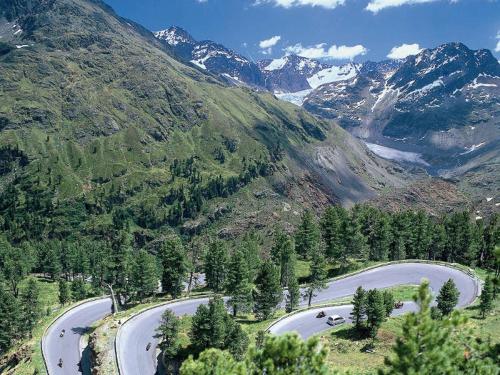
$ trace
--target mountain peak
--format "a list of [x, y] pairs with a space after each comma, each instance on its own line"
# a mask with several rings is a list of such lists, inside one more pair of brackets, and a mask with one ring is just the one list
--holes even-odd
[[153, 34], [159, 39], [166, 41], [168, 45], [175, 46], [182, 43], [185, 44], [195, 44], [196, 42], [192, 36], [184, 29], [180, 27], [176, 26], [172, 26], [167, 29], [158, 31]]

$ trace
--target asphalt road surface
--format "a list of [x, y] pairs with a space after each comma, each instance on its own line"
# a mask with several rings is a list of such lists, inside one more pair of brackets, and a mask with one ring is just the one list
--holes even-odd
[[[473, 278], [456, 269], [443, 266], [420, 263], [404, 263], [380, 267], [329, 283], [327, 288], [321, 291], [313, 300], [314, 304], [325, 303], [334, 299], [352, 295], [358, 286], [362, 286], [366, 289], [384, 288], [407, 284], [419, 284], [424, 277], [430, 281], [431, 288], [435, 294], [448, 279], [453, 279], [460, 293], [458, 306], [463, 307], [472, 303], [476, 297], [477, 291], [477, 283]], [[118, 333], [116, 342], [117, 346], [118, 365], [122, 375], [151, 375], [155, 374], [158, 361], [156, 350], [158, 341], [155, 337], [155, 330], [158, 326], [162, 315], [166, 309], [171, 309], [177, 316], [188, 315], [193, 315], [200, 304], [207, 303], [209, 299], [189, 300], [160, 306], [137, 315], [122, 326]], [[326, 324], [326, 319], [316, 319], [314, 310], [306, 313], [301, 313], [290, 317], [273, 326], [272, 332], [278, 334], [291, 331], [296, 331], [304, 337], [308, 337], [331, 327]], [[333, 308], [324, 309], [327, 314], [338, 314], [347, 318], [350, 312], [351, 306], [341, 306]], [[395, 310], [399, 313], [417, 308], [411, 303], [406, 303], [402, 310]], [[147, 343], [151, 343], [150, 349], [146, 351]]]
[[[49, 375], [56, 375], [54, 374], [66, 375], [81, 374], [80, 363], [83, 349], [80, 344], [82, 337], [92, 324], [102, 319], [106, 316], [111, 313], [111, 299], [105, 298], [99, 300], [88, 302], [81, 305], [70, 310], [59, 318], [55, 322], [48, 330], [46, 335], [42, 339], [42, 351], [47, 364]], [[60, 357], [63, 361], [63, 366], [60, 368], [58, 364]], [[65, 330], [64, 336], [60, 338], [60, 334], [63, 329]], [[86, 367], [82, 360], [83, 370]]]

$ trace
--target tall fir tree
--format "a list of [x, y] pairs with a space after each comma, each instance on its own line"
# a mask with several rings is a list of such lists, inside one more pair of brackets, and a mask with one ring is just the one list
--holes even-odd
[[311, 259], [311, 268], [309, 280], [308, 284], [305, 291], [305, 294], [308, 301], [308, 306], [311, 306], [313, 297], [321, 290], [326, 288], [327, 284], [326, 285], [327, 274], [325, 257], [321, 247], [317, 246], [312, 250]]
[[390, 251], [390, 247], [392, 240], [392, 234], [390, 222], [390, 218], [384, 214], [380, 214], [375, 223], [373, 229], [373, 233], [371, 242], [370, 255], [370, 260], [380, 261], [384, 261], [388, 260]]
[[386, 319], [386, 308], [384, 303], [384, 299], [382, 293], [376, 289], [367, 291], [366, 302], [366, 321], [367, 327], [369, 331], [370, 337], [375, 338], [381, 325]]
[[248, 265], [243, 252], [238, 249], [233, 254], [229, 262], [226, 284], [226, 292], [229, 296], [228, 305], [232, 307], [233, 311], [233, 316], [236, 316], [238, 312], [246, 312], [251, 311], [253, 303], [252, 289], [252, 285], [249, 279]]
[[320, 232], [318, 224], [315, 219], [313, 214], [310, 210], [306, 210], [302, 216], [302, 219], [300, 224], [295, 235], [295, 244], [297, 253], [301, 256], [305, 258], [310, 256], [313, 252], [316, 247], [319, 246], [320, 238]]
[[260, 272], [256, 279], [256, 287], [254, 290], [254, 312], [259, 320], [265, 320], [272, 316], [283, 299], [283, 290], [280, 283], [279, 274], [276, 266], [271, 261], [267, 260], [262, 264]]
[[286, 303], [285, 308], [287, 313], [291, 312], [297, 308], [299, 304], [301, 295], [299, 283], [297, 279], [297, 277], [292, 277], [294, 278], [289, 279], [287, 287], [286, 299]]
[[395, 302], [393, 293], [389, 290], [386, 290], [382, 292], [383, 296], [384, 304], [386, 312], [386, 317], [389, 317], [392, 313], [394, 309]]
[[132, 281], [133, 287], [139, 301], [143, 301], [147, 297], [153, 296], [156, 292], [158, 288], [158, 284], [159, 280], [157, 263], [155, 257], [144, 250], [140, 250], [135, 257], [133, 269], [133, 273], [134, 277]]
[[456, 305], [457, 305], [460, 294], [453, 280], [449, 279], [441, 288], [439, 293], [436, 299], [437, 301], [437, 307], [444, 316], [449, 315], [453, 310]]
[[481, 312], [482, 317], [485, 318], [488, 313], [493, 309], [494, 293], [494, 287], [493, 280], [489, 275], [485, 281], [483, 289], [480, 296], [480, 303], [479, 307]]
[[20, 313], [19, 308], [19, 304], [17, 300], [10, 291], [6, 289], [0, 279], [0, 353], [4, 353], [11, 347], [13, 342], [16, 337], [19, 337], [20, 325], [20, 321], [19, 317]]
[[356, 291], [353, 297], [352, 303], [353, 307], [351, 314], [351, 318], [354, 323], [355, 327], [358, 332], [362, 332], [365, 327], [364, 322], [366, 318], [366, 301], [367, 293], [360, 285], [356, 290]]
[[167, 309], [162, 315], [161, 321], [159, 326], [156, 330], [157, 338], [161, 339], [159, 345], [163, 356], [165, 360], [169, 361], [173, 359], [178, 353], [180, 346], [180, 339], [179, 335], [180, 331], [180, 320], [172, 311]]
[[28, 332], [31, 339], [35, 327], [42, 314], [42, 310], [40, 298], [40, 293], [38, 285], [35, 279], [30, 278], [27, 283], [26, 287], [23, 291], [21, 295], [22, 311], [22, 328]]
[[158, 255], [161, 266], [161, 283], [163, 292], [168, 293], [175, 299], [181, 295], [184, 288], [184, 282], [186, 281], [188, 269], [188, 262], [185, 249], [182, 243], [178, 237], [170, 237], [165, 240], [160, 249]]
[[293, 241], [289, 236], [282, 232], [278, 232], [275, 238], [274, 245], [272, 251], [272, 256], [275, 263], [278, 267], [280, 271], [280, 282], [283, 287], [287, 287], [290, 279], [295, 277], [296, 259], [295, 249]]
[[59, 303], [64, 306], [65, 305], [71, 300], [71, 292], [68, 284], [65, 280], [61, 279], [60, 279], [58, 283], [58, 293]]
[[221, 293], [224, 289], [227, 275], [228, 261], [228, 253], [225, 244], [220, 241], [214, 241], [210, 243], [206, 256], [204, 264], [207, 286], [216, 293]]
[[344, 208], [340, 206], [331, 206], [326, 209], [321, 219], [320, 224], [323, 240], [325, 244], [325, 253], [328, 258], [335, 261], [342, 262], [346, 260], [345, 247], [345, 229], [347, 214]]
[[85, 282], [82, 278], [78, 277], [76, 279], [71, 282], [71, 298], [75, 301], [79, 301], [84, 300], [87, 296], [87, 290]]
[[367, 239], [361, 231], [361, 227], [355, 220], [351, 220], [351, 221], [347, 227], [346, 244], [346, 252], [348, 256], [364, 260], [368, 258], [369, 248], [367, 243]]

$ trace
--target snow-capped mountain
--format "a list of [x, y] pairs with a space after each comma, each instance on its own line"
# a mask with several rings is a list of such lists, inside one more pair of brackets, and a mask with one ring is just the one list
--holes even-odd
[[190, 34], [180, 27], [172, 27], [162, 31], [156, 32], [155, 36], [166, 43], [177, 56], [196, 65], [201, 68], [224, 77], [237, 84], [245, 84], [273, 92], [283, 99], [302, 105], [302, 99], [314, 89], [323, 84], [351, 78], [358, 74], [361, 65], [351, 63], [340, 66], [335, 66], [311, 59], [294, 55], [290, 55], [274, 60], [263, 60], [255, 63], [227, 48], [217, 43], [210, 41], [196, 41]]
[[354, 134], [373, 143], [402, 150], [422, 153], [429, 163], [441, 169], [464, 163], [471, 158], [498, 146], [500, 138], [500, 65], [489, 50], [471, 50], [461, 43], [448, 43], [433, 49], [427, 49], [400, 62], [365, 63], [357, 76], [345, 81], [329, 83], [318, 88], [308, 95], [303, 105], [306, 109], [322, 117], [335, 119]]
[[280, 99], [288, 101], [301, 106], [304, 98], [314, 89], [326, 83], [334, 82], [348, 79], [357, 75], [361, 66], [360, 65], [351, 63], [340, 66], [335, 66], [311, 59], [294, 55], [289, 55], [278, 59], [270, 60], [263, 60], [259, 62], [259, 66], [265, 78], [266, 88], [276, 94]]
[[185, 60], [203, 69], [219, 75], [236, 84], [245, 84], [258, 87], [264, 87], [264, 78], [258, 66], [246, 58], [227, 48], [221, 45], [211, 41], [197, 41], [186, 31], [179, 27], [171, 27], [165, 30], [156, 32], [155, 36], [169, 45], [176, 55]]

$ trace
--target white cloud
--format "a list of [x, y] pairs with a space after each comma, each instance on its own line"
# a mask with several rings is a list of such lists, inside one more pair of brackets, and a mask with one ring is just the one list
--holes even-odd
[[281, 36], [274, 36], [270, 38], [269, 39], [263, 40], [259, 42], [259, 47], [263, 49], [272, 47], [276, 45], [281, 39]]
[[380, 10], [391, 7], [398, 7], [403, 5], [416, 4], [433, 2], [438, 0], [370, 0], [370, 1], [365, 9], [374, 13], [378, 13]]
[[259, 46], [262, 50], [261, 53], [266, 54], [271, 54], [272, 52], [272, 47], [273, 47], [281, 40], [281, 36], [273, 36], [273, 37], [263, 40], [259, 42]]
[[402, 59], [408, 57], [406, 56], [414, 55], [418, 54], [422, 49], [420, 48], [419, 44], [415, 43], [416, 44], [401, 44], [403, 45], [393, 47], [387, 57], [391, 59]]
[[497, 42], [495, 49], [495, 52], [500, 52], [500, 31], [498, 31], [496, 36]]
[[363, 45], [347, 46], [343, 45], [339, 46], [333, 45], [329, 47], [324, 43], [306, 47], [299, 43], [295, 45], [287, 47], [283, 50], [288, 54], [295, 54], [303, 57], [315, 59], [335, 59], [339, 60], [352, 59], [357, 56], [366, 54], [368, 50]]
[[345, 2], [345, 0], [256, 0], [254, 4], [256, 5], [260, 5], [268, 3], [273, 4], [276, 6], [280, 6], [285, 8], [289, 8], [294, 7], [303, 6], [322, 7], [328, 9], [333, 9], [340, 5], [343, 5]]

